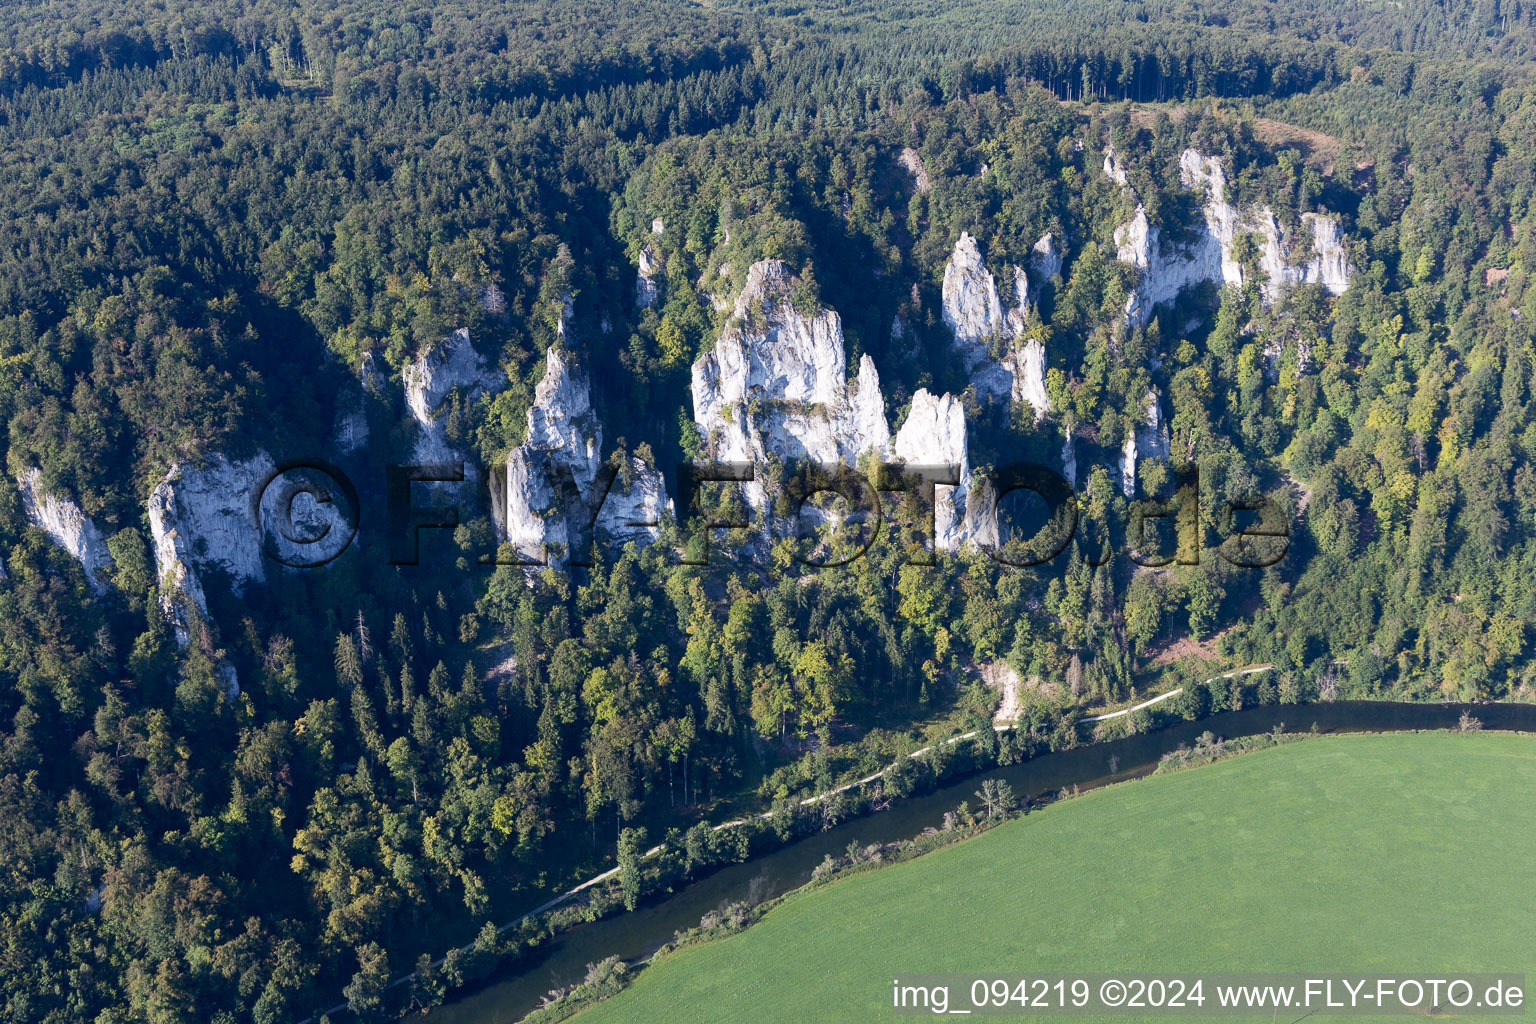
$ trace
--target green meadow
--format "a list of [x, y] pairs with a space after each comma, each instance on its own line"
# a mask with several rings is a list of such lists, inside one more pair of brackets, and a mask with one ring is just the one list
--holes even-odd
[[580, 1022], [707, 1021], [722, 1024], [896, 1020], [890, 1007], [892, 976], [917, 972], [1141, 972], [1293, 971], [1346, 972], [1525, 971], [1536, 982], [1536, 741], [1518, 734], [1428, 734], [1327, 736], [1087, 793], [914, 861], [857, 875], [793, 898], [740, 935], [677, 953], [646, 969], [627, 991], [579, 1016]]

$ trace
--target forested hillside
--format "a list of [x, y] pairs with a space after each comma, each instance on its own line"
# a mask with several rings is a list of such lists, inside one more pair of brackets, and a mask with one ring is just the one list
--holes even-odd
[[[381, 982], [480, 934], [479, 958], [408, 994], [421, 1007], [519, 945], [483, 932], [611, 860], [625, 828], [699, 852], [699, 824], [775, 807], [881, 768], [925, 739], [986, 725], [1000, 698], [979, 679], [1016, 674], [1021, 728], [1001, 757], [1087, 741], [1074, 716], [1249, 662], [1276, 672], [1191, 694], [1173, 713], [1195, 716], [1252, 701], [1536, 699], [1529, 623], [1536, 608], [1536, 410], [1535, 3], [1468, 2], [687, 3], [169, 3], [138, 12], [60, 0], [0, 9], [0, 552], [0, 1017], [14, 1022], [291, 1022], [347, 997], [365, 1020], [382, 1012]], [[782, 260], [797, 316], [836, 313], [848, 381], [870, 360], [892, 433], [933, 396], [955, 396], [971, 469], [1073, 462], [1081, 516], [1075, 541], [1048, 563], [1019, 569], [972, 545], [913, 559], [921, 501], [893, 502], [890, 536], [836, 570], [805, 565], [788, 539], [756, 545], [716, 533], [709, 565], [695, 565], [703, 509], [684, 506], [683, 476], [719, 445], [696, 421], [696, 362], [780, 309], [734, 303], [761, 261]], [[527, 444], [553, 363], [590, 382], [597, 457], [622, 480], [658, 472], [673, 504], [651, 543], [597, 544], [592, 567], [510, 566], [492, 510], [466, 506], [458, 529], [422, 532], [420, 565], [391, 564], [381, 513], [388, 463], [412, 461], [425, 433], [409, 387], [461, 328], [485, 366], [477, 383], [444, 388], [434, 438], [472, 463], [501, 468]], [[200, 570], [196, 600], [182, 572], [208, 556], [184, 517], [176, 537], [163, 516], [204, 467], [304, 457], [342, 463], [364, 494], [358, 542], [324, 569]], [[975, 361], [1015, 356], [994, 333], [968, 354], [945, 314], [964, 236], [1013, 310], [1015, 280], [1028, 280], [1011, 340], [1044, 350], [1037, 402], [985, 394]], [[1137, 565], [1126, 535], [1139, 499], [1171, 493], [1184, 466], [1200, 467], [1198, 564]], [[1155, 268], [1203, 238], [1215, 194], [1208, 157], [1224, 176], [1226, 202], [1294, 243], [1274, 258], [1244, 220], [1220, 275], [1154, 296]], [[1289, 548], [1265, 569], [1225, 561], [1223, 508], [1255, 498], [1283, 510]], [[713, 513], [744, 514], [739, 491], [706, 492]], [[1339, 281], [1307, 275], [1336, 237]], [[1136, 464], [1150, 396], [1164, 418]], [[1166, 241], [1133, 257], [1136, 218]], [[342, 450], [340, 422], [368, 441]]]

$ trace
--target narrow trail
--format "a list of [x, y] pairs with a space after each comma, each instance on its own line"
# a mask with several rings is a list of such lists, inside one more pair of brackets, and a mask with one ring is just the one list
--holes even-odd
[[[557, 895], [535, 908], [499, 926], [496, 931], [500, 935], [530, 919], [557, 907], [588, 889], [618, 875], [620, 868], [615, 866]], [[810, 806], [882, 778], [899, 760], [883, 770], [799, 801], [798, 806]], [[1134, 706], [1105, 714], [1077, 719], [1081, 723], [1094, 723], [1118, 718], [1155, 705], [1183, 692], [1183, 687], [1178, 687]], [[939, 747], [951, 746], [980, 735], [983, 730], [975, 730], [923, 747], [904, 756], [903, 760], [922, 758]], [[1245, 667], [1213, 676], [1203, 681], [1202, 685], [1220, 679], [1240, 677], [1273, 669], [1273, 664], [1265, 663]], [[736, 819], [711, 826], [710, 831], [717, 832], [757, 820], [772, 818], [773, 811]], [[337, 1014], [347, 1011], [347, 1005], [342, 1003], [299, 1021], [295, 1024], [316, 1024], [320, 1016]], [[391, 981], [386, 990], [392, 990], [415, 979], [415, 971]], [[662, 853], [668, 847], [663, 843], [646, 850], [641, 859], [650, 859]], [[1007, 723], [993, 726], [994, 732], [1012, 731], [1017, 726]], [[446, 956], [431, 961], [430, 967], [435, 969], [445, 963]], [[461, 952], [472, 950], [472, 944], [461, 947]]]

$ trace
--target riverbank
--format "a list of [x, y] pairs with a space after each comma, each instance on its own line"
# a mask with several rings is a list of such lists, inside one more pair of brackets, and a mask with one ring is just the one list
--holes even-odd
[[[843, 822], [791, 842], [777, 842], [771, 826], [759, 825], [761, 842], [773, 849], [744, 863], [727, 861], [662, 887], [634, 913], [618, 915], [553, 936], [514, 965], [511, 972], [434, 1011], [432, 1019], [450, 1024], [509, 1024], [534, 1007], [550, 990], [569, 987], [583, 980], [587, 965], [617, 954], [627, 960], [644, 959], [676, 932], [696, 925], [705, 913], [749, 896], [754, 887], [770, 897], [802, 885], [827, 855], [840, 856], [851, 841], [886, 843], [909, 837], [938, 820], [975, 789], [978, 771], [1004, 779], [1020, 794], [1037, 794], [1076, 785], [1084, 789], [1152, 771], [1164, 754], [1182, 747], [1193, 748], [1205, 732], [1225, 738], [1271, 732], [1283, 722], [1290, 731], [1309, 730], [1315, 722], [1321, 732], [1455, 729], [1466, 706], [1409, 704], [1390, 702], [1336, 702], [1320, 704], [1251, 706], [1190, 722], [1164, 714], [1161, 728], [1096, 744], [1046, 753], [1007, 765], [986, 764], [941, 778], [934, 788], [885, 805], [883, 812]], [[1536, 705], [1478, 705], [1471, 709], [1491, 729], [1536, 730]], [[959, 772], [957, 760], [948, 766]]]
[[[1298, 743], [1280, 739], [1195, 769], [1161, 773], [1066, 800], [888, 870], [869, 863], [798, 889], [727, 934], [684, 936], [685, 953], [666, 946], [643, 971], [628, 973], [629, 991], [580, 1015], [583, 1024], [636, 1019], [696, 1019], [701, 1006], [720, 1024], [799, 1019], [875, 1020], [887, 1018], [891, 972], [988, 970], [1176, 972], [1386, 968], [1411, 963], [1461, 970], [1529, 971], [1536, 967], [1536, 944], [1525, 925], [1536, 905], [1536, 872], [1521, 851], [1536, 822], [1536, 809], [1526, 797], [1536, 779], [1536, 740], [1529, 736], [1450, 731], [1338, 736]], [[562, 1018], [546, 1010], [537, 1024]]]

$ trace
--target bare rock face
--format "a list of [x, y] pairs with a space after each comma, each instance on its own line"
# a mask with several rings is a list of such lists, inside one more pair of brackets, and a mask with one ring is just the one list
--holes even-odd
[[671, 508], [659, 473], [636, 458], [608, 485], [601, 472], [602, 426], [592, 407], [588, 379], [571, 367], [568, 354], [556, 346], [546, 352], [546, 369], [528, 413], [526, 441], [510, 454], [505, 467], [503, 535], [527, 561], [542, 561], [549, 555], [562, 560], [578, 542], [597, 508], [596, 530], [613, 538], [648, 543], [657, 539], [662, 515]]
[[542, 558], [544, 545], [559, 545], [562, 551], [571, 540], [566, 526], [571, 498], [590, 492], [598, 470], [601, 428], [591, 410], [589, 388], [570, 371], [559, 349], [553, 346], [546, 354], [546, 370], [527, 415], [526, 441], [509, 455], [507, 464], [505, 536], [525, 558]]
[[638, 269], [636, 283], [636, 300], [638, 308], [645, 309], [655, 304], [659, 296], [659, 287], [656, 280], [661, 265], [648, 244], [641, 249], [638, 259]]
[[468, 328], [460, 328], [404, 369], [403, 378], [407, 407], [421, 428], [415, 451], [416, 458], [423, 463], [456, 461], [460, 458], [448, 445], [437, 417], [439, 409], [451, 390], [458, 386], [467, 398], [481, 391], [498, 389], [505, 381], [500, 372], [488, 367], [486, 361], [473, 347]]
[[1168, 459], [1171, 451], [1171, 442], [1168, 425], [1162, 419], [1158, 393], [1153, 389], [1146, 396], [1143, 422], [1128, 435], [1122, 447], [1121, 466], [1121, 483], [1123, 495], [1133, 497], [1136, 490], [1136, 469], [1139, 458]]
[[898, 158], [900, 165], [913, 177], [916, 190], [920, 193], [927, 193], [931, 186], [930, 180], [920, 156], [916, 150], [911, 147], [904, 147]]
[[[844, 344], [839, 315], [825, 308], [809, 315], [794, 308], [787, 299], [794, 280], [781, 260], [764, 260], [752, 266], [734, 306], [734, 317], [712, 349], [692, 365], [692, 392], [695, 422], [710, 445], [714, 459], [763, 464], [772, 456], [783, 462], [806, 461], [822, 465], [853, 464], [863, 452], [887, 450], [890, 439], [878, 377], [872, 360], [864, 356], [854, 385], [847, 383]], [[743, 488], [752, 506], [762, 508], [767, 497], [760, 481]]]
[[248, 582], [266, 579], [260, 543], [250, 518], [250, 499], [274, 465], [264, 453], [242, 462], [231, 462], [218, 455], [200, 469], [185, 463], [175, 464], [152, 492], [149, 501], [149, 518], [162, 577], [175, 570], [174, 561], [193, 569], [218, 569], [228, 574], [235, 593], [241, 593]]
[[[193, 619], [204, 620], [209, 616], [201, 573], [215, 568], [228, 574], [233, 591], [240, 594], [248, 582], [265, 578], [260, 545], [250, 517], [250, 498], [273, 464], [265, 455], [245, 462], [231, 463], [219, 456], [199, 470], [183, 463], [175, 464], [150, 494], [148, 512], [160, 583], [160, 601], [179, 646], [191, 644]], [[232, 665], [220, 665], [227, 697], [232, 700], [240, 692]]]
[[[1013, 307], [1005, 315], [993, 275], [986, 268], [974, 238], [963, 232], [945, 271], [943, 290], [944, 319], [954, 333], [955, 343], [979, 395], [985, 398], [1026, 402], [1033, 408], [1037, 422], [1050, 411], [1044, 385], [1046, 359], [1043, 345], [1034, 339], [1021, 346], [1017, 343], [1025, 328], [1029, 296], [1028, 276], [1022, 268], [1013, 266]], [[992, 357], [992, 343], [1001, 337], [1008, 346], [1002, 359]]]
[[366, 446], [369, 439], [369, 429], [366, 411], [366, 401], [369, 395], [377, 395], [380, 387], [380, 378], [373, 353], [369, 352], [364, 355], [359, 365], [357, 387], [347, 385], [339, 402], [333, 434], [336, 440], [337, 449], [343, 454], [350, 454]]
[[981, 508], [993, 513], [985, 494], [974, 500], [967, 444], [966, 425], [963, 404], [952, 395], [935, 396], [921, 388], [913, 397], [909, 412], [895, 438], [893, 455], [903, 464], [916, 467], [958, 467], [958, 486], [936, 486], [934, 497], [935, 513], [935, 548], [942, 551], [955, 551], [968, 544], [996, 542], [995, 515], [981, 514]]
[[1117, 153], [1112, 145], [1106, 145], [1104, 151], [1103, 171], [1105, 176], [1120, 185], [1124, 186], [1128, 184], [1128, 177], [1127, 172]]
[[1069, 422], [1066, 428], [1060, 455], [1063, 466], [1063, 475], [1070, 487], [1075, 490], [1077, 486], [1077, 469], [1072, 426]]
[[[1186, 247], [1163, 247], [1156, 227], [1149, 225], [1143, 208], [1138, 204], [1136, 215], [1114, 232], [1119, 258], [1142, 271], [1140, 285], [1127, 303], [1127, 319], [1133, 326], [1146, 323], [1154, 306], [1172, 300], [1182, 288], [1205, 281], [1238, 285], [1245, 284], [1244, 271], [1235, 254], [1238, 235], [1250, 232], [1258, 245], [1265, 300], [1273, 302], [1290, 286], [1300, 283], [1320, 283], [1333, 294], [1341, 294], [1348, 286], [1353, 273], [1334, 218], [1312, 213], [1302, 215], [1301, 225], [1310, 235], [1306, 242], [1311, 251], [1305, 260], [1294, 262], [1289, 258], [1298, 242], [1279, 222], [1267, 205], [1241, 211], [1226, 200], [1227, 182], [1220, 160], [1188, 149], [1181, 155], [1180, 174], [1184, 188], [1204, 191], [1203, 229]], [[1105, 174], [1124, 184], [1123, 175], [1115, 177], [1107, 155]]]
[[[294, 496], [288, 509], [277, 508], [283, 488], [269, 486], [275, 465], [268, 454], [260, 452], [246, 460], [232, 462], [220, 454], [198, 468], [188, 463], [175, 463], [150, 494], [147, 509], [159, 578], [161, 605], [180, 645], [191, 643], [193, 615], [205, 621], [208, 615], [204, 578], [209, 572], [225, 573], [234, 594], [242, 594], [250, 583], [266, 581], [270, 561], [263, 549], [274, 551], [286, 564], [303, 564], [313, 553], [307, 540], [334, 530], [338, 536], [350, 530], [340, 503], [319, 504], [308, 493]], [[232, 666], [219, 667], [231, 696], [239, 691]], [[253, 521], [252, 499], [261, 496], [260, 522]]]
[[[978, 393], [984, 399], [1024, 401], [1036, 389], [1022, 378], [1036, 365], [1011, 345], [1025, 328], [1025, 311], [1029, 301], [1029, 279], [1024, 270], [1014, 266], [1014, 309], [1004, 313], [996, 282], [983, 262], [982, 255], [970, 233], [962, 232], [945, 270], [943, 319], [954, 334], [955, 346]], [[1010, 346], [1001, 360], [992, 356], [992, 345], [996, 340]], [[1040, 407], [1035, 407], [1036, 416], [1044, 415]]]
[[861, 357], [858, 375], [850, 393], [850, 402], [853, 434], [864, 449], [880, 452], [888, 450], [891, 442], [889, 427], [885, 416], [884, 401], [879, 379], [872, 357], [867, 352]]
[[1353, 275], [1353, 271], [1338, 223], [1333, 217], [1308, 212], [1300, 217], [1303, 224], [1312, 232], [1314, 256], [1303, 267], [1304, 280], [1308, 283], [1320, 283], [1333, 295], [1342, 294], [1349, 286]]
[[101, 531], [71, 499], [41, 492], [41, 469], [33, 468], [17, 478], [24, 510], [29, 521], [41, 528], [51, 539], [80, 563], [94, 592], [99, 596], [107, 591], [106, 572], [113, 563]]
[[1049, 399], [1045, 386], [1046, 356], [1043, 345], [1037, 338], [1031, 338], [1015, 353], [1014, 400], [1026, 403], [1033, 408], [1037, 423], [1049, 412]]
[[1057, 248], [1052, 232], [1046, 232], [1032, 245], [1031, 268], [1041, 281], [1048, 281], [1061, 273], [1063, 266], [1063, 256]]
[[1136, 491], [1136, 469], [1138, 457], [1138, 450], [1134, 431], [1126, 436], [1121, 452], [1120, 472], [1122, 493], [1128, 498], [1133, 497]]
[[1159, 229], [1149, 223], [1144, 208], [1138, 204], [1135, 217], [1114, 231], [1119, 259], [1134, 266], [1141, 272], [1139, 284], [1127, 302], [1126, 313], [1127, 321], [1134, 326], [1147, 324], [1154, 306], [1173, 300], [1183, 288], [1208, 280], [1221, 282], [1223, 278], [1222, 250], [1214, 235], [1202, 234], [1190, 248], [1169, 251], [1161, 245]]
[[953, 332], [957, 346], [968, 370], [991, 361], [988, 345], [989, 341], [1002, 333], [1005, 324], [1002, 306], [993, 276], [987, 269], [974, 238], [963, 231], [945, 269], [942, 289], [943, 319]]

